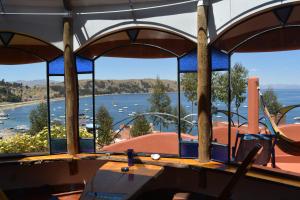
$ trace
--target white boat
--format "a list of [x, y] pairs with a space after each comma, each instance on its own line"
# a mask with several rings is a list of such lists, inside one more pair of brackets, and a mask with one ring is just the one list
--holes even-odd
[[60, 118], [65, 118], [65, 115], [61, 115], [61, 116], [58, 117]]
[[135, 114], [129, 113], [128, 116], [133, 116]]
[[114, 103], [113, 107], [117, 107], [119, 105], [115, 104]]
[[140, 104], [135, 103], [134, 106], [138, 106]]
[[129, 107], [125, 106], [122, 108], [126, 109]]
[[16, 131], [25, 132], [29, 130], [28, 126], [24, 125], [19, 125], [14, 128]]
[[242, 106], [245, 108], [248, 108], [248, 106], [246, 105]]
[[10, 118], [6, 117], [2, 116], [4, 117], [0, 117], [0, 120], [6, 120]]
[[7, 114], [2, 111], [0, 113], [0, 117], [8, 117], [8, 114]]
[[89, 111], [90, 109], [89, 108], [85, 108], [84, 111]]
[[191, 106], [187, 105], [184, 107], [188, 108]]
[[296, 120], [300, 120], [300, 117], [295, 117], [292, 119]]
[[121, 113], [124, 111], [122, 110], [117, 111], [120, 113]]
[[4, 124], [4, 122], [2, 121], [0, 121], [0, 124]]
[[222, 118], [224, 116], [217, 115], [216, 118]]

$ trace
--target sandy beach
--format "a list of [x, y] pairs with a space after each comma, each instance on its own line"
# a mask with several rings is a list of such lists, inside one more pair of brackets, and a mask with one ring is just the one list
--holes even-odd
[[[9, 102], [4, 103], [0, 103], [0, 111], [4, 111], [10, 109], [12, 109], [20, 107], [32, 105], [37, 104], [43, 102], [48, 102], [45, 100], [34, 100], [32, 101], [21, 102], [13, 103], [7, 103]], [[64, 98], [54, 98], [56, 99], [51, 99], [51, 102], [56, 101], [64, 100]]]

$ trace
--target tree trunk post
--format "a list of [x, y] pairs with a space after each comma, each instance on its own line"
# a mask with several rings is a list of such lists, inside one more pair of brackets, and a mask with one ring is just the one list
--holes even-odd
[[204, 1], [199, 1], [197, 11], [197, 21], [198, 25], [197, 29], [198, 35], [197, 33], [198, 43], [198, 56], [197, 54], [198, 60], [198, 90], [197, 94], [198, 106], [198, 134], [199, 138], [198, 157], [200, 162], [208, 162], [210, 159], [211, 132], [211, 70], [209, 64], [209, 57], [207, 39], [207, 6]]
[[66, 97], [65, 101], [66, 111], [66, 125], [67, 145], [67, 149], [69, 154], [74, 155], [78, 153], [78, 132], [79, 128], [78, 123], [78, 96], [77, 75], [76, 68], [74, 60], [73, 49], [73, 33], [72, 18], [64, 18], [63, 25], [63, 31], [64, 53], [64, 65], [65, 75], [64, 79], [65, 83], [65, 91]]

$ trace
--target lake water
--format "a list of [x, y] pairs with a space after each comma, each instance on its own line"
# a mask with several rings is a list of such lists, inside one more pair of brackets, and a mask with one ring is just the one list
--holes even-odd
[[[113, 118], [115, 123], [129, 116], [133, 112], [140, 112], [140, 113], [148, 111], [150, 106], [148, 100], [150, 96], [149, 94], [116, 94], [112, 95], [95, 96], [96, 111], [102, 105], [106, 107]], [[32, 109], [36, 108], [37, 105], [29, 105], [13, 109], [5, 110], [5, 113], [10, 115], [8, 120], [0, 120], [4, 123], [0, 125], [0, 130], [14, 128], [19, 125], [25, 125], [29, 127], [29, 114]], [[274, 90], [277, 95], [280, 102], [284, 105], [300, 104], [300, 89], [281, 89], [279, 90]], [[51, 120], [64, 122], [65, 109], [64, 100], [57, 101], [51, 101], [50, 109], [51, 111]], [[88, 116], [84, 123], [92, 123], [92, 97], [82, 97], [80, 100], [79, 112]], [[297, 108], [290, 112], [289, 112], [286, 119], [287, 123], [295, 123], [294, 117], [300, 117], [300, 108]], [[191, 112], [191, 103], [181, 94], [181, 102], [189, 114]], [[177, 92], [173, 93], [168, 93], [172, 101], [172, 105], [173, 107], [177, 105]], [[228, 120], [223, 114], [218, 114], [213, 116], [213, 120], [224, 121]], [[247, 117], [247, 101], [240, 108], [240, 114]], [[221, 103], [216, 103], [218, 109], [227, 109], [225, 105]], [[168, 129], [164, 128], [164, 131], [168, 130], [173, 131], [177, 129], [172, 124]], [[120, 124], [118, 124], [113, 128], [118, 129]], [[194, 113], [198, 110], [194, 107]], [[231, 110], [235, 111], [234, 105]], [[129, 122], [129, 119], [124, 121], [125, 122]]]

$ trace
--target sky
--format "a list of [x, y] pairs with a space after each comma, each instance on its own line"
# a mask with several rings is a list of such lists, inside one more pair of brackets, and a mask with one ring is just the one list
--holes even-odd
[[[300, 85], [299, 79], [300, 69], [300, 50], [296, 51], [290, 51], [266, 53], [239, 53], [233, 54], [231, 63], [233, 65], [238, 62], [245, 66], [248, 70], [250, 76], [259, 76], [261, 85], [272, 85], [276, 84], [293, 85]], [[165, 59], [138, 59], [116, 58], [103, 57], [96, 60], [96, 74], [95, 72], [96, 79], [131, 79], [154, 78], [158, 76], [162, 79], [176, 80], [177, 66], [175, 58]], [[46, 63], [35, 63], [37, 64], [19, 65], [0, 65], [0, 79], [4, 78], [6, 81], [29, 80], [40, 80], [46, 78]], [[87, 79], [91, 78], [91, 75], [80, 75], [78, 79]], [[52, 80], [63, 80], [62, 76], [61, 78], [52, 78]]]

